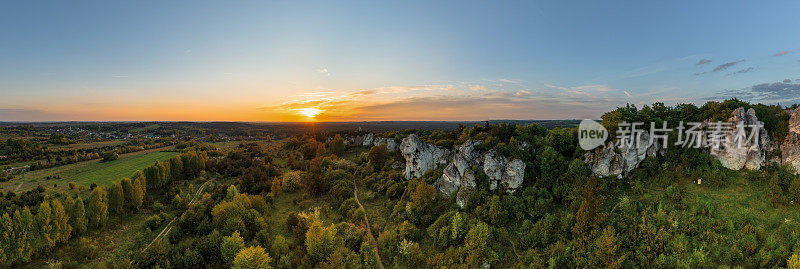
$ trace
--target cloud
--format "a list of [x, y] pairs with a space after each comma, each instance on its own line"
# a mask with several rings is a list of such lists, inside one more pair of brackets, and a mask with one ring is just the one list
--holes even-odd
[[632, 96], [629, 92], [625, 91], [623, 91], [625, 94], [626, 95], [629, 97], [633, 97]]
[[747, 67], [749, 68], [742, 69], [735, 72], [730, 73], [729, 75], [733, 75], [745, 73], [755, 70], [754, 69], [753, 67]]
[[744, 59], [737, 61], [729, 62], [719, 65], [712, 70], [712, 72], [715, 72], [725, 70], [741, 62], [742, 62], [746, 61]]
[[719, 92], [717, 96], [712, 97], [711, 99], [724, 99], [734, 97], [745, 100], [766, 103], [780, 103], [784, 104], [791, 103], [797, 103], [800, 99], [800, 83], [793, 83], [789, 78], [779, 82], [759, 84], [737, 90], [727, 90]]
[[702, 59], [700, 60], [694, 65], [698, 66], [708, 64], [712, 62], [711, 60], [707, 59]]
[[709, 73], [707, 72], [700, 72], [698, 73], [694, 73], [695, 76], [698, 76], [703, 75]]
[[316, 70], [317, 72], [326, 76], [330, 76], [331, 75], [327, 68], [321, 68], [323, 69], [318, 69]]
[[552, 119], [597, 117], [606, 111], [626, 102], [622, 92], [603, 85], [586, 85], [571, 87], [560, 87], [551, 85], [544, 89], [532, 89], [515, 85], [498, 86], [494, 84], [483, 84], [475, 82], [448, 82], [450, 83], [403, 86], [395, 86], [320, 94], [308, 94], [291, 97], [286, 101], [277, 105], [257, 108], [262, 111], [285, 115], [282, 120], [290, 121], [305, 120], [297, 114], [298, 109], [316, 108], [322, 112], [315, 119], [325, 121], [400, 120], [475, 120], [498, 119]]
[[789, 53], [788, 51], [785, 50], [781, 51], [780, 51], [772, 55], [776, 57], [785, 55]]

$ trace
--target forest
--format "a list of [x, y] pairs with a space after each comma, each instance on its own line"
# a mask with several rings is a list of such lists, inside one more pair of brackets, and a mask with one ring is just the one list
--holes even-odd
[[[767, 267], [800, 268], [800, 210], [800, 179], [790, 166], [772, 162], [758, 170], [730, 171], [703, 149], [671, 148], [663, 154], [648, 157], [635, 169], [619, 177], [597, 177], [583, 160], [587, 152], [577, 146], [577, 128], [496, 122], [447, 129], [404, 129], [375, 133], [375, 137], [400, 141], [414, 134], [429, 145], [451, 151], [468, 141], [480, 141], [475, 150], [490, 151], [524, 162], [524, 182], [513, 192], [489, 186], [490, 177], [477, 167], [470, 167], [475, 175], [475, 189], [463, 196], [443, 194], [436, 185], [446, 167], [439, 165], [418, 177], [406, 178], [403, 172], [406, 160], [401, 152], [384, 144], [366, 146], [354, 142], [353, 137], [367, 132], [341, 131], [296, 135], [283, 138], [220, 142], [180, 141], [177, 155], [107, 184], [73, 185], [67, 191], [55, 191], [42, 187], [22, 193], [0, 193], [0, 265], [14, 267], [97, 268], [474, 268], [478, 267], [549, 268], [577, 267], [632, 268]], [[789, 131], [789, 107], [752, 104], [733, 99], [696, 106], [691, 104], [668, 106], [658, 103], [637, 108], [631, 104], [603, 114], [601, 124], [610, 129], [621, 121], [659, 122], [725, 120], [739, 107], [753, 108], [774, 143], [780, 144]], [[16, 157], [43, 150], [35, 144], [6, 143]]]

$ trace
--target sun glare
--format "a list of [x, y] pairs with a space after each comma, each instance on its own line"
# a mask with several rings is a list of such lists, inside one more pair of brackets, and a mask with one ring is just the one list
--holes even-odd
[[313, 118], [321, 112], [321, 110], [316, 108], [301, 108], [303, 109], [298, 109], [298, 113], [307, 117], [312, 118]]

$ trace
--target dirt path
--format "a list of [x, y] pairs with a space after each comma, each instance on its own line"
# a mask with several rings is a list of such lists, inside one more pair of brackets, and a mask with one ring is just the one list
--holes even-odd
[[[171, 220], [157, 236], [157, 237], [152, 240], [150, 244], [146, 245], [148, 246], [142, 250], [142, 252], [146, 251], [149, 247], [159, 239], [166, 235], [170, 232], [172, 228], [172, 223], [179, 217], [177, 216]], [[210, 181], [207, 181], [204, 183], [199, 187], [191, 201], [190, 200], [189, 206], [193, 205], [196, 201], [199, 195], [207, 185]]]
[[360, 202], [358, 197], [358, 193], [357, 186], [355, 180], [354, 181], [354, 194], [355, 200], [360, 208], [364, 214], [364, 220], [366, 225], [367, 231], [373, 244], [375, 256], [377, 260], [380, 269], [384, 269], [381, 258], [380, 258], [378, 245], [376, 240], [371, 231], [371, 226], [367, 216], [366, 210]]
[[24, 183], [24, 181], [21, 181], [19, 185], [17, 185], [17, 186], [13, 191], [15, 194], [19, 189]]

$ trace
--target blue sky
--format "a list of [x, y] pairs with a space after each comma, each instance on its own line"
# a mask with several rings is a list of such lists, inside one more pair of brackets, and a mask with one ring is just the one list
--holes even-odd
[[0, 10], [0, 120], [213, 120], [286, 121], [305, 120], [296, 112], [309, 108], [319, 109], [318, 120], [459, 120], [596, 118], [609, 109], [629, 103], [702, 103], [710, 99], [738, 97], [758, 102], [788, 104], [797, 102], [800, 95], [800, 20], [796, 20], [800, 1], [735, 2], [731, 1], [558, 1], [544, 2], [454, 1], [259, 1], [224, 2], [220, 1], [3, 1]]

